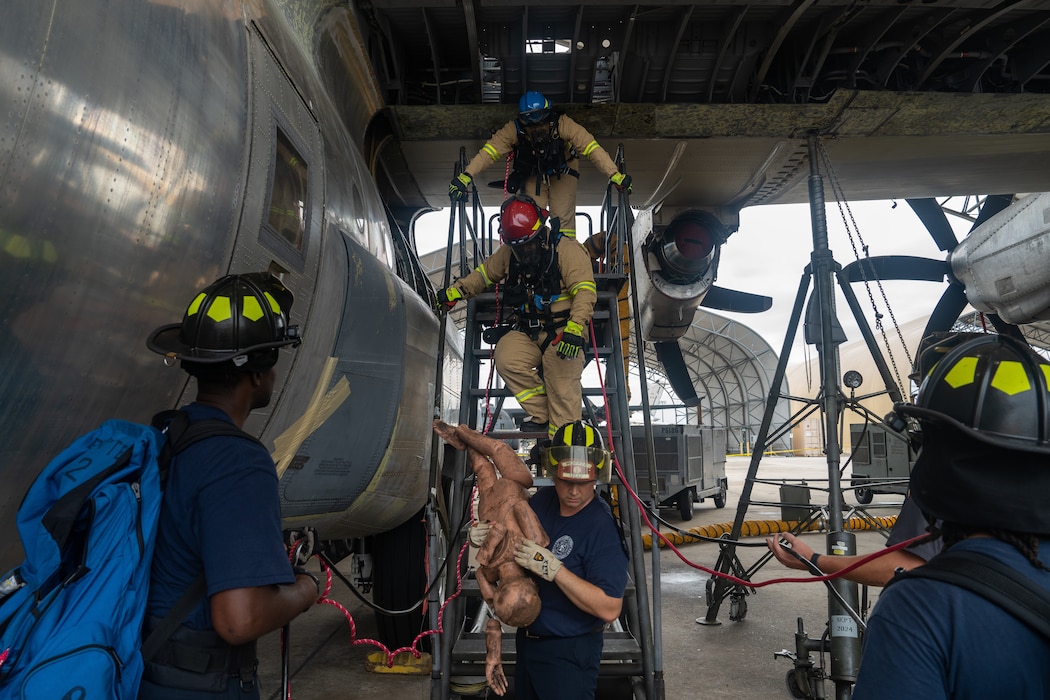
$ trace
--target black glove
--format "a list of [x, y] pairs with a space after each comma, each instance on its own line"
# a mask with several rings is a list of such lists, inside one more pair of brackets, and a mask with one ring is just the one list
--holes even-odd
[[629, 174], [617, 173], [610, 177], [611, 182], [616, 186], [619, 191], [626, 191], [629, 195], [632, 191], [632, 179]]
[[464, 171], [451, 180], [449, 187], [449, 196], [452, 201], [467, 201], [473, 177]]
[[583, 329], [580, 325], [572, 321], [568, 321], [562, 334], [559, 335], [559, 341], [556, 347], [556, 352], [559, 357], [565, 359], [572, 359], [578, 356], [584, 345], [582, 334]]

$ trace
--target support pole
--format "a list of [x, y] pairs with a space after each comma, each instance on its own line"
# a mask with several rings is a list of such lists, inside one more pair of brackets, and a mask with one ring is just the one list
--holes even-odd
[[[818, 135], [810, 134], [808, 142], [810, 168], [809, 191], [812, 224], [813, 252], [811, 258], [816, 298], [820, 312], [820, 337], [817, 346], [819, 357], [826, 440], [826, 452], [829, 482], [827, 553], [835, 555], [852, 555], [856, 553], [855, 536], [843, 531], [843, 499], [840, 483], [840, 460], [841, 446], [838, 439], [838, 427], [842, 406], [842, 396], [839, 383], [839, 355], [833, 332], [835, 317], [835, 274], [837, 266], [828, 245], [823, 179], [819, 172]], [[859, 627], [836, 596], [829, 596], [828, 608], [831, 655], [831, 678], [835, 684], [835, 695], [838, 700], [849, 700], [859, 664], [861, 650]], [[848, 606], [858, 608], [858, 584], [837, 578], [830, 582]]]

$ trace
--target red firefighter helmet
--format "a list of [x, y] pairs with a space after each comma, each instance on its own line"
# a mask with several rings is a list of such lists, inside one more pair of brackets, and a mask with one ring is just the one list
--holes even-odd
[[547, 216], [547, 212], [536, 204], [534, 200], [524, 195], [517, 195], [504, 201], [501, 207], [500, 220], [500, 233], [501, 239], [504, 243], [513, 247], [524, 246], [538, 237], [545, 229], [544, 222]]

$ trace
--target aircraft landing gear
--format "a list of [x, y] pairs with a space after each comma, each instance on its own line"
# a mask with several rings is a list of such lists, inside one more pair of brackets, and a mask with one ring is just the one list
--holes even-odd
[[809, 700], [823, 700], [825, 672], [822, 667], [815, 667], [810, 652], [817, 651], [822, 654], [828, 650], [826, 636], [819, 639], [810, 639], [805, 632], [803, 621], [801, 617], [797, 619], [798, 631], [795, 636], [796, 648], [794, 652], [787, 649], [774, 653], [774, 657], [784, 657], [792, 660], [794, 668], [788, 671], [785, 678], [788, 690], [793, 698]]

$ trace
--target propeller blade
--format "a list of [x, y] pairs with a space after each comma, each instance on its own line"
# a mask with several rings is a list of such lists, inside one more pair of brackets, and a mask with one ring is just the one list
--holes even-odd
[[967, 305], [967, 301], [963, 285], [957, 282], [952, 282], [947, 288], [930, 316], [922, 337], [926, 337], [933, 333], [950, 331]]
[[855, 261], [842, 268], [849, 282], [900, 280], [907, 280], [941, 282], [950, 272], [950, 266], [948, 262], [913, 256], [876, 256]]
[[700, 306], [711, 309], [724, 311], [744, 313], [757, 313], [769, 310], [772, 304], [771, 297], [718, 287], [713, 285], [700, 302]]
[[993, 326], [1000, 335], [1008, 336], [1027, 344], [1029, 342], [1021, 330], [1019, 326], [1004, 321], [996, 314], [986, 314], [986, 318], [991, 322]]
[[672, 388], [683, 404], [690, 407], [699, 405], [700, 400], [696, 393], [680, 347], [677, 341], [655, 343], [655, 350], [658, 358], [663, 365], [668, 379]]
[[959, 243], [939, 203], [934, 198], [922, 198], [920, 199], [908, 199], [907, 202], [927, 229], [939, 249], [946, 252], [950, 252]]
[[988, 195], [985, 199], [981, 207], [977, 217], [970, 229], [971, 232], [990, 218], [1004, 209], [1012, 203], [1013, 195], [1005, 194], [1007, 195]]

